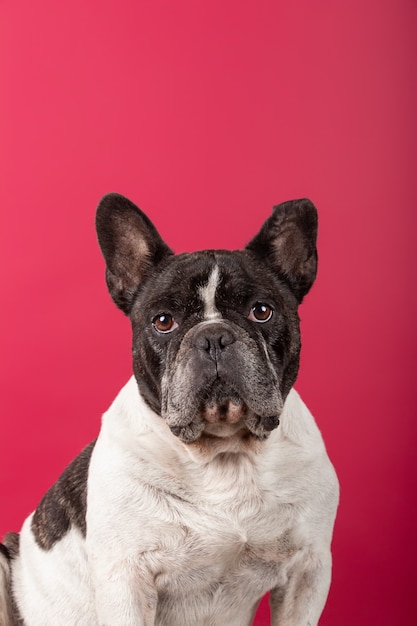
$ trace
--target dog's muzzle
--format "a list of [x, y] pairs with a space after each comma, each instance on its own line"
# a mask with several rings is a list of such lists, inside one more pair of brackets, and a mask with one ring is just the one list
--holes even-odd
[[203, 322], [192, 328], [184, 339], [174, 364], [174, 373], [169, 382], [165, 413], [168, 424], [173, 434], [185, 442], [195, 441], [204, 432], [217, 432], [220, 436], [243, 429], [260, 439], [266, 438], [271, 430], [278, 426], [282, 403], [276, 380], [272, 371], [268, 364], [265, 351], [238, 326], [222, 320]]

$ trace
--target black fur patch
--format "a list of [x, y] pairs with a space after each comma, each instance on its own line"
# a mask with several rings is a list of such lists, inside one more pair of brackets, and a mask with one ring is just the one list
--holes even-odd
[[11, 558], [11, 557], [9, 552], [5, 545], [1, 544], [0, 545], [0, 553], [3, 554], [9, 561]]
[[4, 541], [4, 545], [0, 545], [0, 549], [4, 547], [3, 553], [7, 552], [6, 556], [10, 559], [16, 558], [19, 554], [20, 542], [19, 534], [14, 532], [10, 532], [5, 536]]
[[88, 470], [92, 452], [95, 444], [95, 440], [79, 454], [66, 469], [54, 485], [50, 488], [41, 501], [33, 516], [31, 528], [37, 543], [43, 550], [50, 550], [56, 542], [63, 538], [72, 526], [77, 526], [85, 537], [86, 531], [86, 506]]

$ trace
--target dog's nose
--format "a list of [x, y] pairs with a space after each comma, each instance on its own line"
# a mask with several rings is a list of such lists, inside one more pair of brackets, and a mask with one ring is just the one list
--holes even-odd
[[236, 341], [236, 338], [232, 331], [223, 324], [214, 324], [209, 326], [202, 326], [196, 333], [193, 340], [193, 345], [206, 354], [214, 361], [218, 360], [225, 349]]

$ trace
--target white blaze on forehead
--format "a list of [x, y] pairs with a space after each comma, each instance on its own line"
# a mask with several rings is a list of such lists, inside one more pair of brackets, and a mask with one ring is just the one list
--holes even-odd
[[204, 317], [206, 320], [219, 319], [222, 317], [215, 304], [215, 298], [216, 290], [218, 286], [220, 277], [219, 267], [216, 264], [210, 274], [207, 283], [199, 288], [199, 294], [204, 306]]

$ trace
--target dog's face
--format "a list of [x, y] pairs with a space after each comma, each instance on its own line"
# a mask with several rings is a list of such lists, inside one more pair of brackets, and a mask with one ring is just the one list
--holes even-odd
[[260, 231], [242, 251], [205, 251], [188, 254], [174, 255], [147, 217], [127, 199], [116, 194], [103, 197], [97, 211], [97, 229], [99, 241], [107, 264], [107, 283], [114, 301], [130, 317], [133, 330], [133, 367], [140, 391], [148, 405], [167, 422], [173, 434], [188, 445], [203, 438], [239, 436], [248, 440], [262, 440], [277, 426], [284, 401], [296, 378], [299, 364], [300, 343], [298, 305], [313, 283], [317, 266], [316, 240], [317, 232], [317, 213], [309, 200], [290, 201], [277, 206]]

